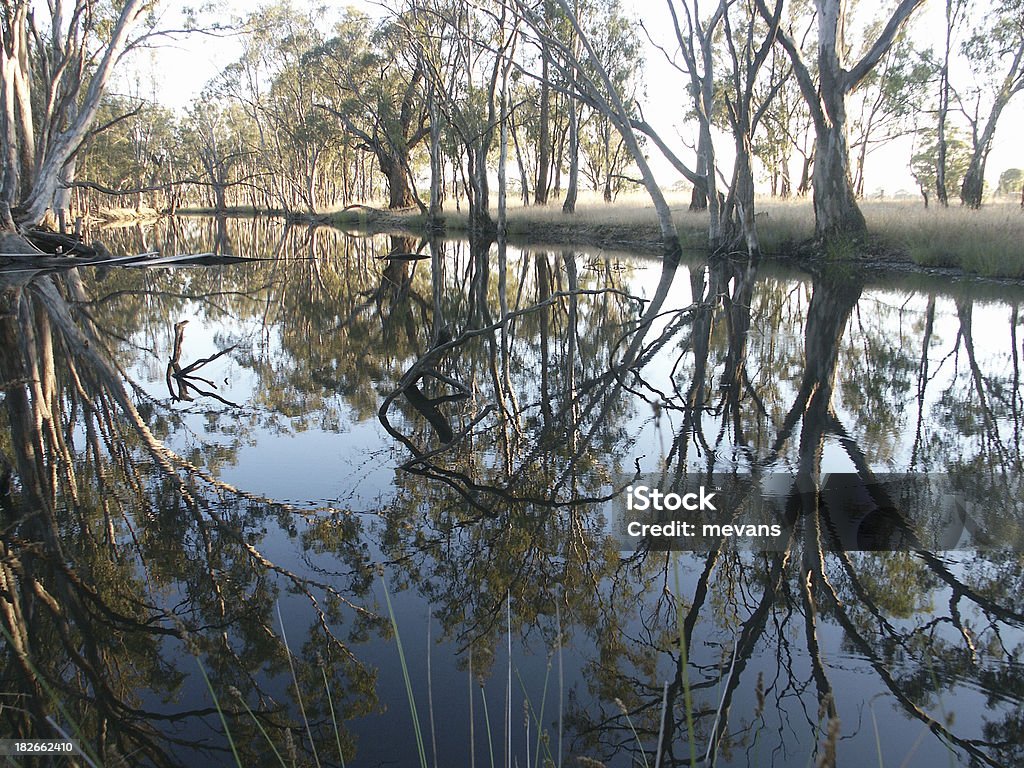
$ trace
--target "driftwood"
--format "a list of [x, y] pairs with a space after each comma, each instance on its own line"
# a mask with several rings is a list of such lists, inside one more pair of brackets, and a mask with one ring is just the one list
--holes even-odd
[[59, 233], [44, 229], [34, 228], [24, 232], [24, 237], [41, 251], [49, 254], [69, 256], [79, 256], [90, 258], [109, 256], [109, 252], [100, 244], [86, 245], [80, 236]]
[[409, 261], [424, 260], [431, 258], [429, 254], [419, 253], [392, 253], [374, 257], [379, 260]]
[[[454, 435], [454, 431], [448, 419], [440, 410], [438, 406], [447, 402], [455, 402], [467, 399], [471, 394], [461, 383], [439, 373], [435, 370], [429, 370], [422, 373], [404, 387], [403, 393], [411, 405], [426, 418], [437, 434], [441, 442], [445, 444], [452, 442]], [[454, 394], [431, 398], [426, 396], [417, 384], [428, 376], [435, 378], [443, 382], [457, 386], [461, 390]]]
[[24, 239], [0, 236], [0, 272], [23, 272], [27, 269], [37, 271], [68, 269], [84, 266], [108, 267], [112, 266], [148, 268], [152, 267], [209, 266], [246, 262], [255, 260], [247, 257], [206, 253], [163, 256], [158, 252], [153, 252], [116, 257], [80, 257], [64, 255], [48, 255], [34, 248]]
[[198, 381], [216, 390], [216, 384], [211, 380], [198, 375], [196, 371], [235, 349], [238, 345], [233, 345], [209, 357], [200, 359], [184, 367], [180, 363], [185, 330], [188, 320], [182, 320], [174, 325], [175, 336], [172, 354], [168, 361], [165, 378], [171, 398], [176, 401], [194, 401], [190, 390], [200, 395], [208, 396], [226, 405], [237, 408], [241, 406], [214, 392], [200, 387]]

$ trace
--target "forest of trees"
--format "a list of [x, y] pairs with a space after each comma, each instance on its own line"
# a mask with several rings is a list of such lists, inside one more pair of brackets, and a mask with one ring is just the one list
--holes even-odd
[[[10, 229], [56, 219], [63, 223], [99, 207], [229, 209], [235, 207], [306, 214], [354, 204], [384, 201], [390, 209], [418, 208], [434, 220], [446, 209], [468, 210], [471, 228], [494, 232], [493, 205], [512, 195], [526, 204], [558, 204], [571, 215], [580, 189], [592, 189], [610, 203], [624, 187], [645, 186], [656, 206], [666, 245], [676, 241], [674, 226], [648, 160], [658, 152], [693, 186], [691, 208], [708, 209], [709, 245], [757, 250], [755, 183], [777, 196], [811, 195], [819, 238], [856, 235], [867, 228], [857, 200], [865, 195], [865, 160], [872, 151], [901, 137], [913, 137], [907, 162], [925, 200], [978, 208], [985, 198], [986, 165], [1004, 109], [1024, 86], [1024, 0], [994, 3], [984, 9], [963, 0], [898, 0], [878, 8], [835, 0], [665, 0], [671, 35], [663, 40], [619, 0], [394, 0], [374, 18], [355, 10], [314, 10], [286, 0], [261, 7], [240, 20], [188, 21], [218, 45], [218, 31], [239, 42], [240, 56], [211, 80], [190, 108], [179, 115], [151, 100], [112, 93], [111, 75], [135, 49], [162, 45], [185, 32], [166, 28], [159, 1], [127, 0], [108, 6], [85, 0], [52, 1], [48, 15], [26, 0], [3, 0], [2, 15], [0, 226]], [[671, 104], [695, 138], [693, 145], [648, 123], [641, 105], [652, 90]], [[944, 3], [942, 39], [909, 34], [925, 3]], [[663, 55], [679, 76], [671, 82], [645, 82], [646, 56]], [[1008, 170], [999, 178], [998, 194], [1019, 195], [1020, 179]]]

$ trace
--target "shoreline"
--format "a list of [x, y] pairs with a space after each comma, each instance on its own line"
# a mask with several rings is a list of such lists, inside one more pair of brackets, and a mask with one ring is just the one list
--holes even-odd
[[[852, 266], [883, 274], [887, 272], [922, 274], [953, 279], [981, 280], [1017, 285], [1024, 284], [1024, 212], [1014, 205], [995, 203], [976, 212], [959, 208], [938, 209], [901, 201], [864, 201], [863, 208], [870, 228], [863, 240], [824, 244], [813, 240], [813, 213], [809, 200], [766, 203], [758, 214], [763, 260], [806, 267]], [[562, 214], [559, 206], [508, 208], [507, 242], [513, 245], [556, 249], [578, 246], [660, 256], [663, 251], [661, 236], [652, 209], [633, 200], [613, 203], [583, 203], [573, 215]], [[443, 228], [428, 229], [426, 216], [417, 209], [396, 211], [357, 204], [346, 209], [315, 214], [235, 208], [219, 213], [232, 218], [279, 217], [294, 223], [332, 227], [371, 234], [396, 234], [458, 236], [468, 235], [468, 218], [465, 212], [442, 213]], [[683, 250], [707, 255], [706, 212], [691, 212], [683, 205], [672, 205]], [[216, 216], [216, 210], [193, 208], [176, 211], [180, 216]]]

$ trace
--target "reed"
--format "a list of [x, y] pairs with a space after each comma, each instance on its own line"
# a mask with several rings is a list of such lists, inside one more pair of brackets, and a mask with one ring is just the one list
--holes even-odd
[[345, 768], [344, 751], [342, 746], [338, 724], [332, 697], [326, 671], [326, 669], [321, 669], [323, 675], [325, 690], [329, 707], [335, 740], [338, 751], [340, 764], [341, 768]]
[[685, 714], [687, 726], [688, 742], [691, 765], [697, 765], [697, 756], [696, 737], [693, 716], [693, 699], [689, 676], [689, 666], [687, 646], [684, 627], [685, 622], [682, 604], [679, 597], [682, 593], [680, 586], [678, 555], [673, 560], [676, 602], [676, 615], [680, 652], [680, 672], [683, 685]]
[[317, 768], [321, 766], [313, 734], [307, 717], [298, 679], [294, 665], [293, 657], [291, 653], [283, 620], [280, 609], [280, 602], [276, 607], [279, 622], [281, 629], [286, 654], [296, 693], [296, 698], [305, 728], [310, 741], [310, 746], [314, 762]]
[[407, 694], [421, 768], [428, 768], [428, 763], [413, 690], [397, 621], [391, 601], [385, 577], [381, 573], [381, 580], [389, 616], [394, 633], [400, 661], [400, 665]]
[[[84, 737], [84, 731], [66, 707], [63, 701], [51, 687], [44, 676], [40, 674], [30, 656], [26, 654], [22, 658], [23, 662], [27, 667], [46, 696], [64, 718], [65, 722], [69, 724], [79, 744], [81, 754], [79, 756], [92, 768], [99, 768], [100, 762], [98, 756], [90, 750], [88, 741]], [[9, 647], [13, 649], [18, 647], [5, 625], [0, 622], [0, 633]], [[54, 719], [48, 716], [47, 721], [62, 737], [67, 738], [64, 729], [59, 726]]]
[[226, 717], [220, 703], [219, 699], [200, 659], [196, 656], [196, 661], [202, 677], [207, 688], [212, 698], [216, 710], [218, 714], [236, 764], [240, 768], [244, 765], [240, 757]]

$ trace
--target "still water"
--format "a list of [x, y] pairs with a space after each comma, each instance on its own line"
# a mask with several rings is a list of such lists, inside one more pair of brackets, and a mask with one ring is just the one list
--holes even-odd
[[[685, 261], [673, 270], [650, 257], [566, 248], [539, 250], [285, 226], [281, 221], [182, 220], [102, 233], [114, 252], [231, 253], [251, 261], [149, 269], [87, 267], [59, 273], [6, 272], [0, 278], [0, 469], [1, 736], [77, 736], [96, 765], [262, 765], [597, 766], [1020, 765], [1024, 760], [1024, 558], [1014, 545], [1024, 514], [1016, 483], [1021, 469], [1023, 291], [1018, 287], [821, 268], [803, 271], [724, 261]], [[848, 552], [830, 542], [819, 515], [795, 504], [785, 540], [769, 551], [724, 541], [700, 552], [620, 551], [608, 522], [626, 484], [638, 472], [667, 476], [768, 475], [815, 483], [837, 471], [865, 481], [884, 473], [938, 474], [966, 487], [995, 514], [999, 525], [953, 551]]]

